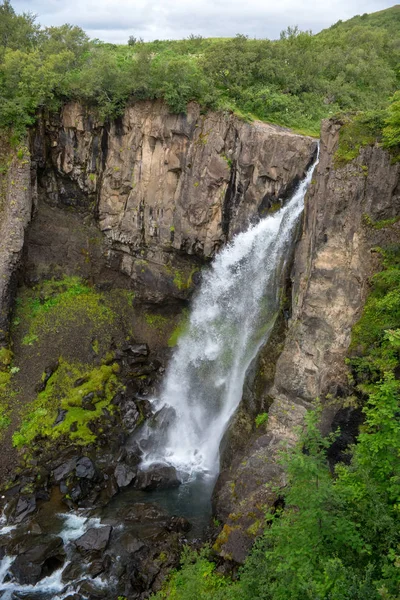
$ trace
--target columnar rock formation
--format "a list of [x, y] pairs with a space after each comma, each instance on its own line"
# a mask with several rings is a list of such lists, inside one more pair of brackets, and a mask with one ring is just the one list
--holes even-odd
[[154, 102], [146, 101], [129, 106], [121, 119], [109, 125], [103, 125], [93, 120], [93, 116], [79, 104], [69, 104], [64, 107], [59, 119], [54, 118], [39, 130], [33, 145], [44, 159], [44, 169], [39, 178], [41, 197], [55, 205], [73, 206], [82, 210], [95, 204], [98, 223], [110, 243], [110, 262], [134, 280], [143, 296], [156, 301], [187, 297], [194, 268], [211, 258], [217, 249], [252, 220], [278, 206], [304, 174], [315, 150], [315, 141], [279, 127], [258, 122], [247, 124], [231, 114], [213, 112], [203, 115], [198, 105], [190, 104], [186, 115], [172, 115], [161, 101]]

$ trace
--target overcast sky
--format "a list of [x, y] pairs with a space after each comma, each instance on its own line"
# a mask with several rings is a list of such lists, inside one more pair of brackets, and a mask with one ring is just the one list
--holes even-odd
[[38, 15], [38, 21], [45, 26], [69, 23], [81, 26], [90, 37], [117, 43], [125, 43], [130, 35], [141, 37], [146, 41], [157, 39], [178, 39], [187, 37], [192, 34], [208, 37], [229, 37], [239, 33], [247, 34], [251, 37], [267, 37], [273, 39], [279, 37], [279, 33], [288, 26], [298, 25], [300, 29], [311, 30], [315, 33], [341, 19], [345, 20], [357, 14], [377, 11], [392, 6], [394, 2], [382, 0], [282, 0], [10, 0], [16, 12], [29, 11]]

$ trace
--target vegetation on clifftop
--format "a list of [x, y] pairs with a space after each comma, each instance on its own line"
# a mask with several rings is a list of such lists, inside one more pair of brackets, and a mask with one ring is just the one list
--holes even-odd
[[[182, 41], [157, 41], [146, 43], [132, 39], [128, 45], [108, 44], [89, 39], [82, 29], [69, 25], [41, 28], [31, 14], [17, 15], [8, 0], [4, 0], [0, 7], [0, 128], [12, 127], [20, 131], [33, 122], [39, 109], [57, 109], [64, 101], [72, 99], [84, 102], [96, 109], [100, 118], [115, 118], [120, 114], [128, 101], [163, 98], [173, 112], [184, 112], [188, 101], [195, 100], [205, 107], [234, 110], [248, 118], [254, 117], [318, 134], [320, 119], [341, 111], [385, 110], [389, 99], [399, 87], [400, 37], [400, 11], [398, 6], [372, 15], [363, 15], [345, 23], [340, 22], [316, 35], [290, 27], [282, 33], [280, 40], [252, 40], [243, 35], [230, 39], [205, 39], [193, 36]], [[391, 110], [384, 133], [388, 144], [397, 143], [398, 129]]]

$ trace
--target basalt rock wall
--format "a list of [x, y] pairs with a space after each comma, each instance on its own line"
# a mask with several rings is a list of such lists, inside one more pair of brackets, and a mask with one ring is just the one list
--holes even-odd
[[[323, 123], [320, 146], [320, 160], [306, 199], [301, 238], [296, 248], [291, 278], [291, 317], [285, 326], [277, 324], [277, 337], [273, 348], [268, 344], [261, 352], [253, 372], [253, 381], [247, 384], [240, 414], [247, 416], [233, 421], [232, 427], [237, 429], [228, 435], [228, 444], [222, 456], [223, 469], [214, 493], [214, 508], [218, 517], [226, 523], [215, 547], [227, 558], [242, 562], [251, 546], [255, 534], [262, 529], [264, 507], [278, 501], [274, 486], [286, 484], [284, 474], [277, 463], [277, 451], [284, 445], [296, 441], [296, 428], [303, 423], [304, 414], [318, 397], [324, 402], [323, 426], [328, 430], [333, 419], [340, 409], [345, 398], [352, 393], [345, 361], [351, 340], [351, 329], [360, 316], [369, 287], [369, 277], [380, 268], [380, 259], [376, 247], [400, 243], [399, 222], [385, 226], [382, 222], [400, 217], [400, 165], [393, 163], [390, 153], [377, 146], [362, 148], [357, 158], [344, 165], [338, 164], [335, 155], [338, 146], [341, 123], [331, 120]], [[245, 437], [250, 441], [236, 453], [229, 444], [229, 440], [244, 439], [238, 430], [245, 423]], [[255, 427], [253, 409], [268, 411], [268, 421], [260, 427]], [[234, 457], [227, 466], [225, 456]], [[276, 359], [278, 344], [281, 352]]]
[[106, 240], [107, 248], [105, 254], [111, 268], [127, 275], [134, 283], [138, 293], [144, 299], [157, 302], [185, 299], [198, 279], [197, 271], [210, 260], [219, 247], [269, 210], [277, 209], [304, 174], [316, 149], [313, 138], [297, 135], [283, 128], [258, 122], [246, 123], [229, 113], [211, 112], [204, 115], [197, 104], [190, 104], [186, 115], [172, 115], [164, 103], [147, 101], [127, 107], [122, 117], [111, 124], [98, 123], [90, 111], [75, 103], [66, 104], [58, 116], [43, 117], [32, 139], [33, 157], [38, 168], [39, 210], [42, 203], [74, 212], [92, 212]]

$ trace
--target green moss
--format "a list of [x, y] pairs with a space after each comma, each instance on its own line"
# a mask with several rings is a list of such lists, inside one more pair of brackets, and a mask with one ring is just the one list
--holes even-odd
[[12, 362], [13, 357], [13, 353], [10, 349], [6, 347], [2, 347], [1, 349], [0, 347], [0, 370], [10, 366]]
[[102, 296], [93, 288], [84, 283], [79, 277], [65, 277], [60, 280], [49, 280], [44, 282], [32, 289], [26, 289], [17, 301], [15, 322], [22, 323], [27, 331], [22, 343], [26, 345], [33, 345], [41, 335], [49, 333], [57, 333], [60, 327], [89, 323], [94, 333], [111, 324], [116, 317], [112, 309], [105, 305]]
[[225, 524], [222, 530], [219, 534], [213, 546], [213, 550], [214, 550], [219, 553], [224, 545], [227, 543], [232, 532], [236, 529], [238, 529], [238, 526], [231, 526], [227, 524]]
[[277, 201], [277, 202], [272, 203], [269, 209], [268, 210], [268, 214], [272, 214], [278, 211], [282, 207], [281, 202]]
[[174, 268], [170, 266], [165, 266], [165, 269], [169, 275], [171, 275], [173, 279], [173, 283], [178, 290], [181, 291], [190, 289], [193, 283], [193, 277], [195, 273], [199, 271], [199, 268], [193, 267], [190, 271], [183, 269]]
[[[2, 432], [10, 425], [11, 421], [10, 417], [12, 404], [16, 395], [16, 391], [13, 387], [12, 382], [12, 376], [19, 371], [18, 367], [12, 367], [10, 362], [7, 367], [3, 365], [4, 370], [0, 370], [0, 438]], [[11, 361], [12, 356], [12, 352], [11, 355], [8, 355]]]
[[144, 316], [146, 322], [148, 326], [163, 332], [164, 328], [168, 325], [169, 319], [161, 315], [147, 312]]
[[264, 412], [265, 413], [261, 413], [256, 416], [255, 421], [256, 427], [260, 427], [260, 426], [268, 423], [268, 419], [269, 417], [268, 413]]
[[[62, 436], [67, 436], [70, 440], [79, 445], [86, 445], [95, 441], [96, 437], [88, 425], [102, 417], [104, 407], [113, 412], [111, 401], [118, 390], [122, 387], [117, 378], [119, 368], [117, 364], [100, 366], [90, 370], [86, 365], [69, 363], [61, 358], [57, 369], [50, 378], [44, 391], [40, 393], [27, 410], [20, 429], [13, 434], [13, 443], [18, 448], [34, 444], [37, 436], [50, 442]], [[85, 410], [82, 406], [82, 399], [90, 393], [95, 393], [92, 403], [96, 410]], [[54, 425], [59, 408], [67, 411], [65, 418], [60, 424]], [[74, 423], [77, 431], [70, 431]], [[75, 385], [79, 379], [81, 385]]]
[[232, 169], [233, 163], [231, 159], [226, 156], [226, 154], [221, 154], [221, 156], [225, 161], [230, 169]]
[[263, 528], [264, 523], [260, 520], [256, 520], [252, 525], [248, 527], [246, 531], [250, 536], [255, 537], [260, 534]]
[[4, 407], [0, 405], [0, 433], [1, 431], [2, 430], [7, 429], [11, 422], [8, 410]]

